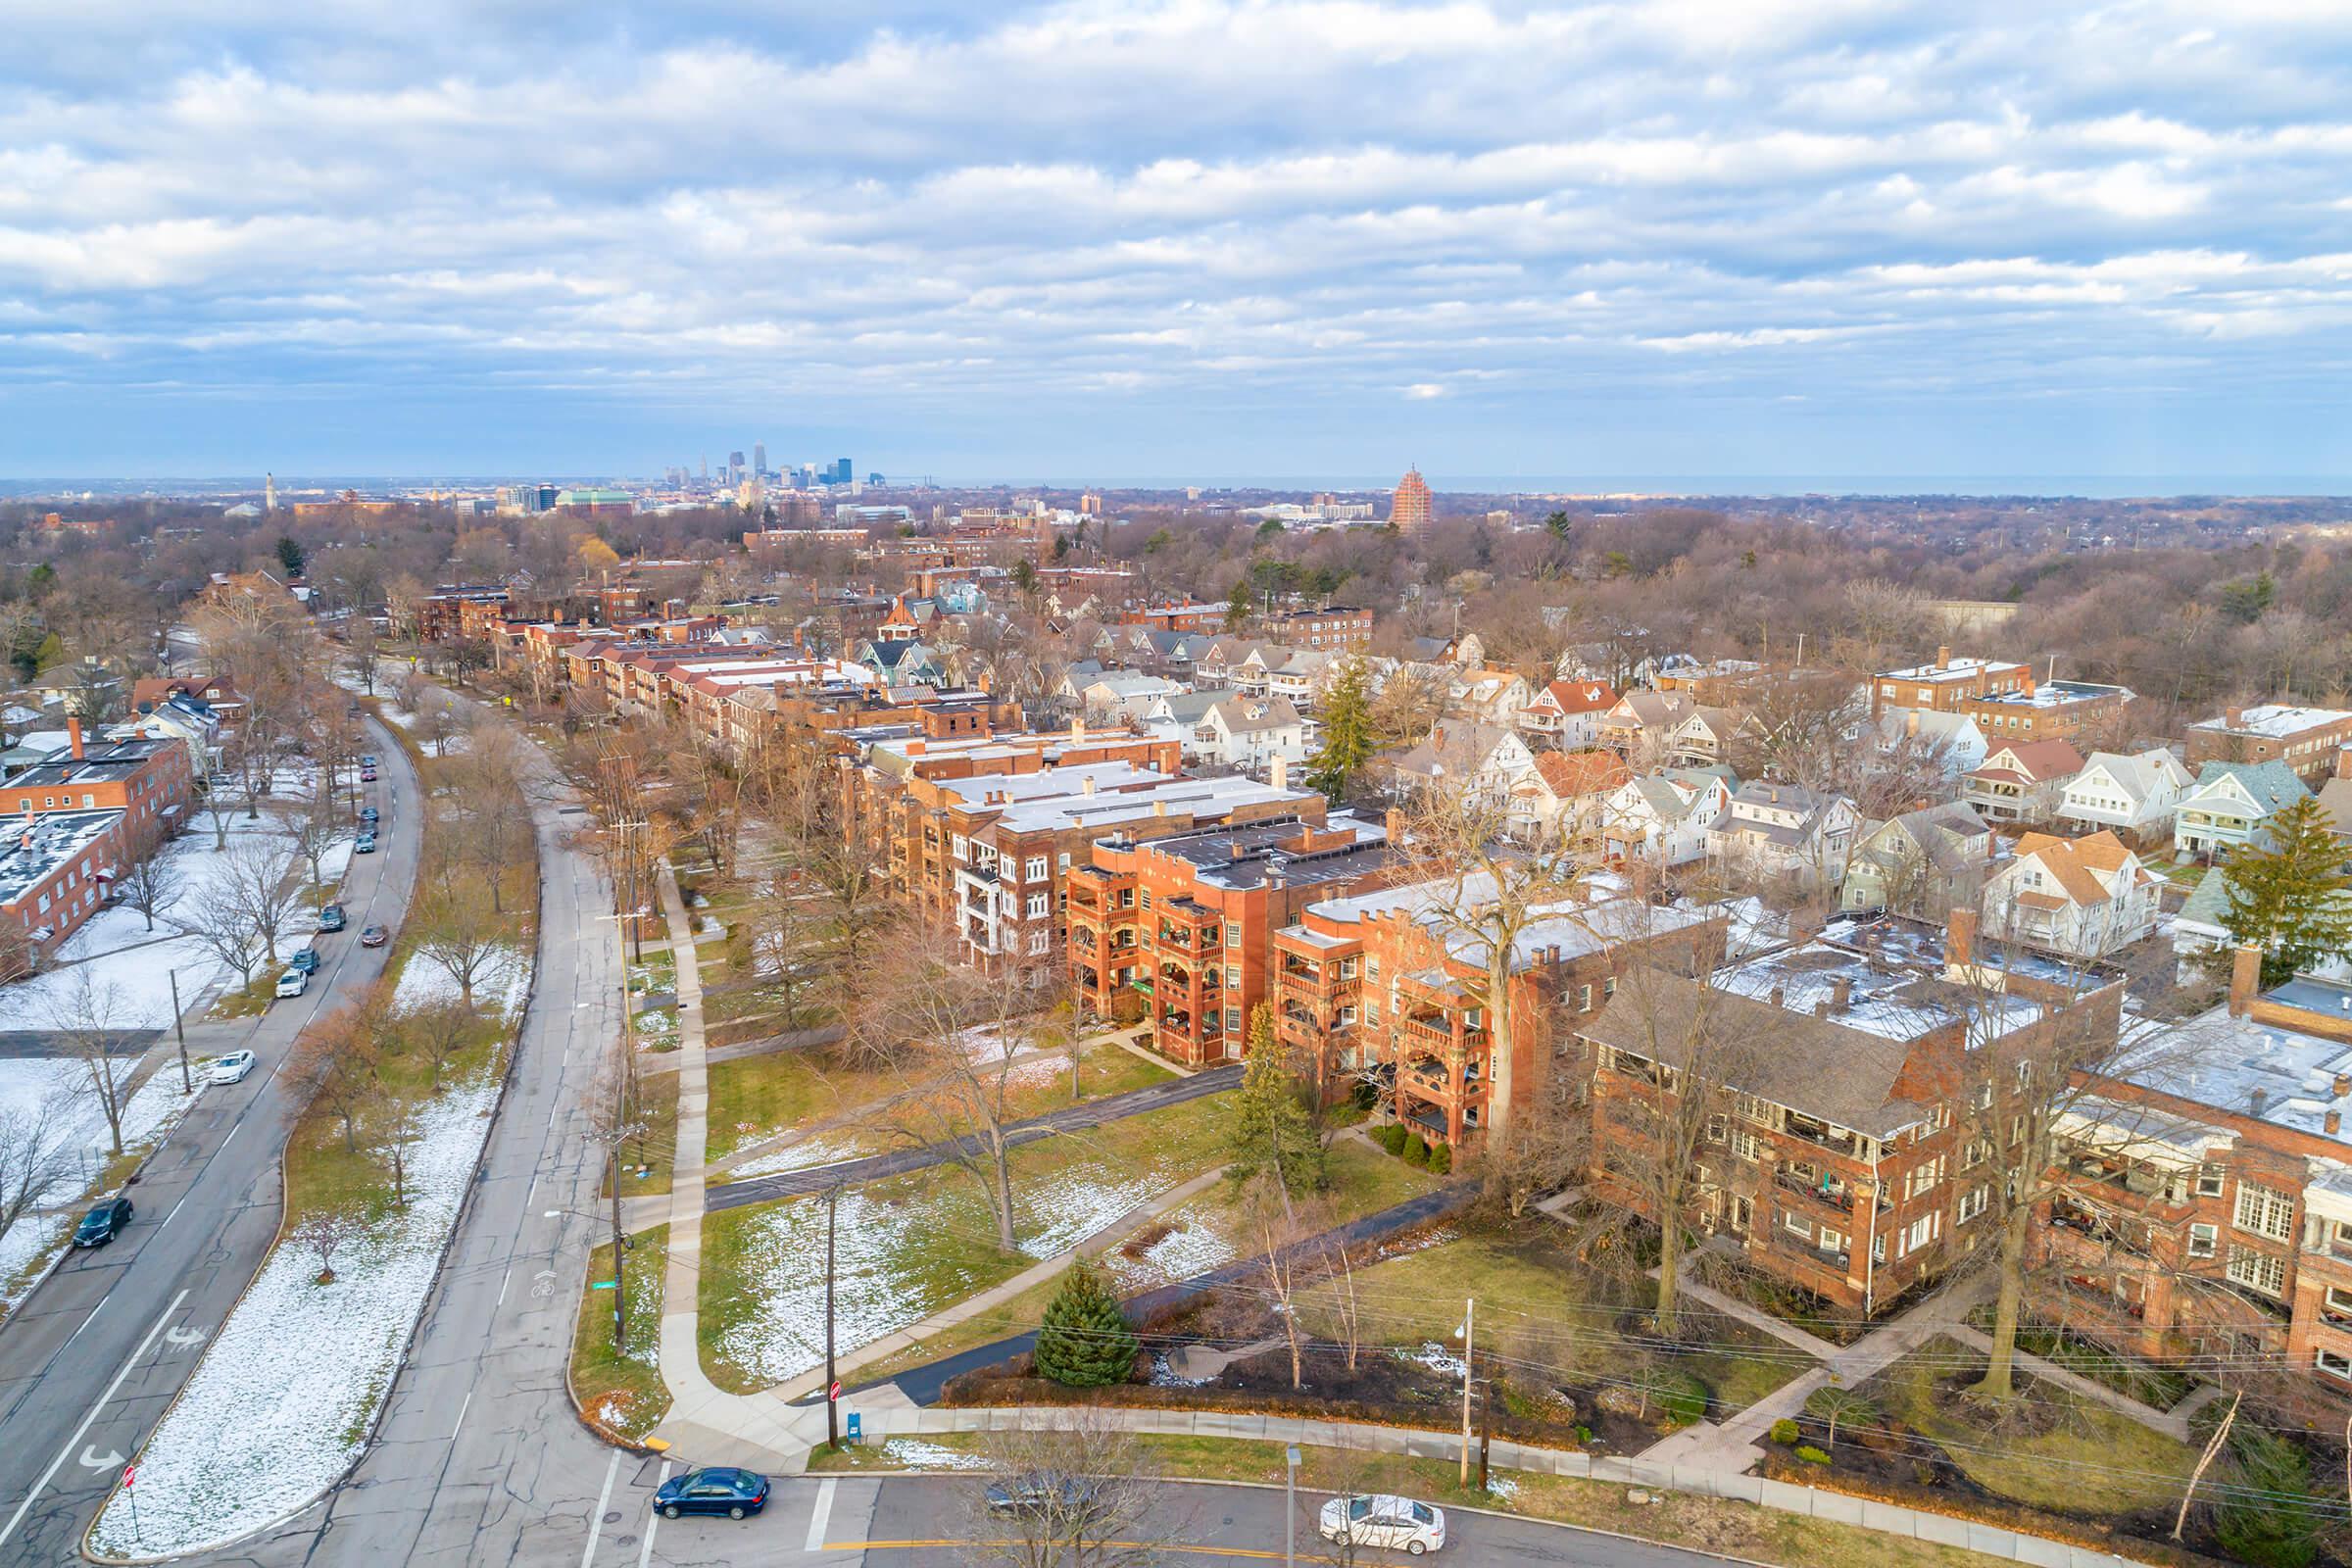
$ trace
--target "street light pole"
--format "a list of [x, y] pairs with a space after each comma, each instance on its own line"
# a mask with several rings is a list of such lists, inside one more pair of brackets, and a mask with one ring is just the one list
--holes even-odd
[[1286, 1446], [1286, 1534], [1285, 1556], [1286, 1568], [1295, 1568], [1296, 1503], [1296, 1479], [1301, 1456], [1298, 1446], [1293, 1444]]
[[1475, 1298], [1467, 1297], [1464, 1322], [1461, 1333], [1464, 1348], [1464, 1363], [1462, 1408], [1462, 1430], [1463, 1440], [1459, 1481], [1464, 1490], [1468, 1488], [1470, 1475], [1472, 1370]]
[[826, 1357], [825, 1390], [828, 1451], [839, 1451], [838, 1401], [836, 1396], [835, 1284], [837, 1212], [841, 1184], [837, 1181], [827, 1192], [827, 1241], [826, 1263], [825, 1335]]
[[173, 1025], [178, 1047], [178, 1054], [183, 1080], [183, 1094], [192, 1094], [192, 1080], [190, 1072], [178, 995], [176, 988], [176, 970], [168, 970], [168, 978], [172, 1005]]

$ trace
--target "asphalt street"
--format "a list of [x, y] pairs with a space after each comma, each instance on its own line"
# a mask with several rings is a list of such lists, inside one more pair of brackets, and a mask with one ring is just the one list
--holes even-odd
[[398, 924], [416, 879], [416, 838], [405, 825], [420, 795], [401, 748], [377, 729], [384, 774], [369, 797], [391, 821], [379, 854], [353, 857], [344, 889], [348, 931], [317, 938], [323, 968], [304, 997], [275, 1002], [260, 1016], [189, 1028], [191, 1058], [246, 1047], [258, 1053], [259, 1068], [239, 1084], [207, 1088], [129, 1190], [138, 1213], [122, 1238], [103, 1250], [73, 1253], [0, 1330], [0, 1563], [54, 1564], [74, 1560], [81, 1534], [111, 1486], [195, 1366], [206, 1342], [241, 1294], [274, 1236], [280, 1205], [278, 1164], [288, 1123], [297, 1110], [279, 1070], [297, 1034], [313, 1019], [380, 975], [386, 953], [360, 947], [357, 934], [367, 923]]

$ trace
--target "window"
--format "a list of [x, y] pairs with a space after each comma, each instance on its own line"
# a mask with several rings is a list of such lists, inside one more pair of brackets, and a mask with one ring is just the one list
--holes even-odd
[[2226, 1267], [2227, 1277], [2232, 1282], [2272, 1297], [2283, 1296], [2285, 1266], [2283, 1258], [2247, 1248], [2232, 1246]]
[[1242, 984], [1241, 971], [1239, 966], [1228, 966], [1225, 971], [1225, 981], [1228, 986], [1238, 990]]
[[2018, 1088], [2022, 1091], [2029, 1090], [2032, 1086], [2034, 1075], [2034, 1064], [2031, 1058], [2017, 1062], [2016, 1073]]
[[1237, 1032], [1242, 1028], [1242, 1015], [1240, 1007], [1229, 1007], [1224, 1010], [1225, 1024], [1227, 1030]]
[[2352, 1289], [2336, 1286], [2331, 1286], [2327, 1289], [2323, 1309], [2330, 1315], [2352, 1317]]
[[1810, 1218], [1794, 1210], [1783, 1209], [1781, 1216], [1783, 1228], [1793, 1234], [1809, 1239], [1813, 1236], [1813, 1223]]
[[2233, 1221], [2236, 1228], [2280, 1241], [2288, 1240], [2292, 1235], [2294, 1199], [2289, 1195], [2242, 1182], [2238, 1188]]
[[1049, 900], [1048, 895], [1041, 893], [1029, 895], [1027, 902], [1027, 916], [1032, 919], [1044, 917], [1049, 912]]
[[2218, 1239], [2218, 1226], [2208, 1223], [2195, 1223], [2190, 1226], [2187, 1251], [2189, 1256], [2197, 1258], [2210, 1258], [2216, 1254]]
[[1735, 1152], [1740, 1159], [1752, 1162], [1759, 1161], [1761, 1152], [1761, 1146], [1755, 1136], [1744, 1131], [1738, 1131], [1733, 1134], [1733, 1148]]
[[1034, 956], [1043, 956], [1049, 952], [1050, 934], [1043, 930], [1030, 934], [1027, 951]]
[[1604, 978], [1602, 985], [1602, 995], [1604, 999], [1613, 998], [1617, 991], [1617, 979], [1613, 976]]
[[1843, 1253], [1847, 1250], [1849, 1239], [1841, 1232], [1824, 1225], [1816, 1234], [1816, 1245], [1826, 1251]]
[[1963, 1147], [1960, 1166], [1962, 1170], [1972, 1169], [1986, 1160], [1992, 1152], [1990, 1145], [1983, 1139], [1971, 1137]]
[[1581, 1012], [1588, 1012], [1592, 1008], [1593, 989], [1589, 983], [1578, 987], [1576, 991], [1576, 1008]]
[[1931, 1191], [1940, 1182], [1942, 1175], [1942, 1156], [1936, 1156], [1914, 1167], [1908, 1174], [1906, 1189], [1906, 1198], [1917, 1198]]
[[1049, 863], [1048, 858], [1041, 855], [1027, 858], [1024, 870], [1024, 881], [1041, 881], [1047, 879]]
[[961, 861], [969, 859], [967, 839], [960, 834], [952, 836], [952, 853], [955, 859]]
[[1059, 853], [1057, 859], [1058, 868], [1065, 873], [1071, 866], [1071, 855], [1067, 851]]
[[2327, 1349], [2320, 1349], [2315, 1352], [2315, 1369], [2339, 1380], [2352, 1381], [2352, 1358]]
[[1897, 1256], [1906, 1256], [1933, 1242], [1939, 1231], [1939, 1215], [1931, 1214], [1917, 1221], [1903, 1231]]
[[1705, 1131], [1706, 1141], [1720, 1145], [1726, 1141], [1729, 1131], [1728, 1118], [1719, 1112], [1708, 1116]]
[[1152, 893], [1147, 889], [1141, 892], [1141, 907], [1145, 910], [1152, 909]]
[[2223, 1194], [2225, 1176], [2222, 1167], [2213, 1163], [2200, 1166], [2196, 1180], [2196, 1192], [2199, 1197], [2219, 1197]]
[[1227, 946], [1240, 946], [1243, 940], [1242, 926], [1237, 922], [1226, 922], [1224, 939]]
[[84, 808], [95, 808], [96, 802], [94, 793], [85, 792], [82, 799]]
[[1981, 1184], [1964, 1192], [1957, 1209], [1957, 1222], [1965, 1223], [1982, 1214], [1988, 1205], [1990, 1189], [1988, 1184]]
[[1871, 1250], [1871, 1256], [1874, 1262], [1883, 1264], [1886, 1259], [1886, 1239], [1884, 1233], [1873, 1235]]

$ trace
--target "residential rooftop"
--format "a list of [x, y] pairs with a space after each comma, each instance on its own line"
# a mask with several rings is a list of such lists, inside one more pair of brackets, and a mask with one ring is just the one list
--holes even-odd
[[2190, 729], [2267, 738], [2280, 738], [2352, 719], [2352, 712], [2328, 709], [2278, 705], [2263, 705], [2245, 709], [2192, 724]]
[[2067, 680], [2038, 682], [2032, 690], [1988, 694], [1980, 700], [1985, 704], [2045, 710], [2119, 696], [2128, 702], [2135, 695], [2124, 686]]
[[120, 821], [124, 813], [119, 809], [48, 812], [0, 832], [0, 904], [13, 904], [27, 896]]
[[1983, 673], [2024, 669], [2024, 665], [2014, 662], [1969, 657], [1957, 657], [1917, 666], [1880, 672], [1875, 678], [1883, 680], [1900, 680], [1921, 684], [1932, 684], [1968, 679]]
[[[1277, 876], [1286, 887], [1351, 881], [1384, 868], [1391, 860], [1384, 824], [1342, 811], [1332, 813], [1322, 825], [1309, 824], [1298, 816], [1181, 834], [1148, 841], [1140, 848], [1191, 863], [1200, 881], [1223, 889], [1246, 890], [1263, 886]], [[1123, 846], [1115, 835], [1104, 843]], [[1322, 848], [1301, 848], [1320, 840]]]

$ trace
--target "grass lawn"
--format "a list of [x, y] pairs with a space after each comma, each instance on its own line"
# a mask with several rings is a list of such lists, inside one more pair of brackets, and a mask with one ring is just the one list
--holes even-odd
[[[713, 1160], [766, 1138], [854, 1112], [884, 1098], [897, 1086], [893, 1077], [830, 1067], [819, 1053], [803, 1048], [714, 1062], [710, 1066], [709, 1157]], [[1168, 1081], [1174, 1074], [1114, 1046], [1103, 1043], [1089, 1050], [1080, 1068], [1080, 1082], [1085, 1098], [1098, 1098]], [[1043, 1057], [1017, 1068], [1020, 1078], [1007, 1095], [1012, 1119], [1026, 1119], [1070, 1103], [1066, 1058]]]
[[2176, 1506], [2199, 1450], [2151, 1431], [2125, 1416], [2047, 1384], [2034, 1385], [2034, 1396], [2060, 1407], [2047, 1432], [2011, 1434], [1989, 1431], [1954, 1412], [1950, 1398], [1938, 1390], [1936, 1381], [1962, 1363], [1981, 1369], [1984, 1357], [1940, 1338], [1873, 1378], [1863, 1389], [1886, 1412], [1945, 1446], [1952, 1461], [1988, 1492], [2035, 1507], [2076, 1515], [2111, 1514]]
[[[668, 1072], [640, 1074], [639, 1093], [646, 1131], [622, 1147], [624, 1171], [622, 1189], [623, 1197], [663, 1195], [671, 1191], [675, 1142], [679, 1074]], [[608, 1198], [612, 1190], [609, 1165], [599, 1192]], [[641, 1165], [648, 1170], [644, 1177], [637, 1176], [636, 1169]]]
[[642, 960], [627, 963], [628, 990], [635, 996], [651, 993], [675, 994], [676, 976], [674, 958], [670, 953], [648, 948]]
[[[2006, 1560], [1747, 1505], [1668, 1494], [1655, 1505], [1631, 1504], [1623, 1486], [1496, 1469], [1492, 1492], [1460, 1488], [1455, 1464], [1302, 1446], [1298, 1482], [1302, 1514], [1319, 1507], [1325, 1496], [1347, 1491], [1405, 1494], [1445, 1507], [1478, 1508], [1602, 1530], [1736, 1559], [1800, 1568], [1880, 1568], [1894, 1561], [1912, 1568], [1993, 1568]], [[1142, 1435], [1136, 1440], [1145, 1457], [1165, 1476], [1282, 1485], [1285, 1478], [1284, 1444], [1236, 1439]], [[947, 1434], [869, 1445], [842, 1454], [811, 1453], [810, 1472], [910, 1468], [962, 1468], [987, 1451], [984, 1435]], [[1559, 1561], [1583, 1561], [1592, 1555], [1563, 1541]], [[1300, 1545], [1314, 1544], [1313, 1561], [1331, 1560], [1311, 1535]]]
[[[583, 1289], [571, 1361], [571, 1385], [581, 1406], [596, 1421], [620, 1436], [635, 1441], [650, 1432], [667, 1410], [670, 1400], [659, 1371], [659, 1342], [668, 1228], [662, 1225], [637, 1237], [627, 1259], [626, 1298], [627, 1354], [615, 1356], [612, 1291]], [[591, 1251], [589, 1282], [612, 1279], [612, 1248], [608, 1244]]]
[[[1618, 1315], [1647, 1301], [1646, 1282], [1614, 1277], [1571, 1256], [1548, 1222], [1539, 1219], [1504, 1232], [1459, 1226], [1449, 1239], [1358, 1269], [1354, 1279], [1365, 1341], [1392, 1346], [1449, 1345], [1463, 1317], [1465, 1298], [1476, 1298], [1479, 1348], [1511, 1358], [1514, 1379], [1536, 1384], [1554, 1372], [1561, 1381], [1622, 1379], [1634, 1354], [1614, 1332]], [[1697, 1315], [1705, 1309], [1686, 1304], [1687, 1334], [1717, 1348], [1679, 1354], [1673, 1361], [1730, 1408], [1744, 1407], [1813, 1365], [1811, 1359], [1731, 1319]], [[1300, 1320], [1319, 1338], [1336, 1341], [1344, 1332], [1328, 1286], [1305, 1292]]]
[[[1011, 1155], [1019, 1251], [1000, 1253], [985, 1193], [958, 1170], [939, 1168], [867, 1185], [843, 1196], [838, 1230], [837, 1347], [851, 1348], [906, 1328], [1078, 1243], [1122, 1213], [1218, 1163], [1229, 1097], [1218, 1095], [1024, 1147]], [[823, 1200], [797, 1200], [713, 1213], [705, 1222], [699, 1330], [705, 1368], [719, 1386], [743, 1393], [783, 1382], [821, 1362], [826, 1225]]]

